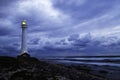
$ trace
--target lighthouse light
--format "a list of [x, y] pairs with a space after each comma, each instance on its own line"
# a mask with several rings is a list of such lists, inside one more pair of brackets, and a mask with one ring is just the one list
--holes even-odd
[[23, 19], [22, 23], [22, 27], [26, 27], [27, 24], [25, 19], [24, 21]]

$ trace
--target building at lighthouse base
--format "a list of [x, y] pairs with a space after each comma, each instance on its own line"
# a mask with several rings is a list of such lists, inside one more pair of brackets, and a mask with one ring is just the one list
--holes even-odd
[[30, 58], [30, 55], [27, 53], [23, 53], [19, 55], [18, 54], [17, 58], [19, 61], [23, 61]]

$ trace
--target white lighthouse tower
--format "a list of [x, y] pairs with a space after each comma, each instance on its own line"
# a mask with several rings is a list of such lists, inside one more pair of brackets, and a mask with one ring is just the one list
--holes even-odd
[[28, 53], [27, 48], [27, 24], [26, 20], [23, 20], [21, 24], [22, 32], [22, 37], [21, 41], [22, 39], [21, 44], [21, 55], [25, 53], [27, 54]]
[[27, 47], [27, 30], [26, 32], [27, 28], [27, 24], [26, 20], [23, 20], [21, 24], [22, 31], [22, 35], [21, 39], [22, 37], [21, 42], [21, 53], [16, 57], [21, 61], [23, 61], [31, 56], [28, 54]]

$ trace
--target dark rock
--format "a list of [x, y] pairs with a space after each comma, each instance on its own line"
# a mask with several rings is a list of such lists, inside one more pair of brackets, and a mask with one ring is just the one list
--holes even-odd
[[98, 78], [94, 76], [94, 77], [90, 75], [89, 75], [86, 73], [81, 72], [73, 68], [67, 67], [63, 65], [51, 64], [44, 61], [39, 60], [35, 58], [31, 57], [27, 55], [28, 56], [24, 56], [27, 54], [20, 56], [16, 57], [18, 58], [8, 57], [0, 57], [0, 76], [1, 80], [3, 76], [9, 80], [103, 80], [105, 79]]
[[109, 71], [102, 70], [98, 71], [103, 74], [107, 74], [108, 72]]

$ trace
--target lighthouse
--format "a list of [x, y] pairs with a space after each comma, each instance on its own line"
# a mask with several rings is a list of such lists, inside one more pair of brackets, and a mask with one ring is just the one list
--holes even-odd
[[17, 56], [18, 60], [24, 62], [31, 57], [30, 56], [28, 53], [27, 48], [27, 24], [26, 20], [23, 20], [21, 23], [22, 32], [21, 37], [21, 53]]
[[21, 38], [22, 36], [21, 43], [21, 54], [19, 55], [27, 54], [28, 53], [27, 48], [27, 24], [26, 20], [23, 20], [21, 24], [22, 32], [22, 34]]
[[26, 33], [27, 28], [27, 24], [26, 20], [23, 20], [21, 24], [22, 32], [22, 37], [21, 41], [22, 39], [21, 44], [21, 54], [28, 53], [27, 50], [27, 31]]

